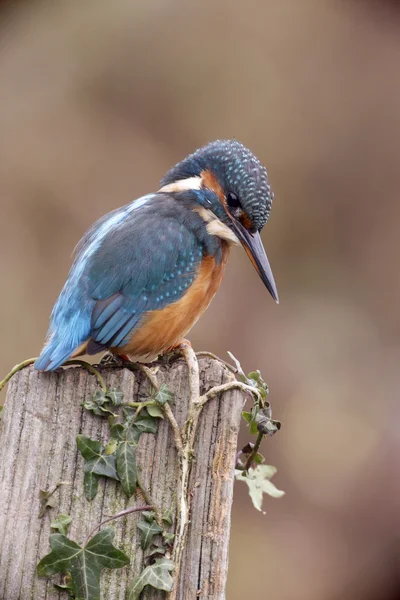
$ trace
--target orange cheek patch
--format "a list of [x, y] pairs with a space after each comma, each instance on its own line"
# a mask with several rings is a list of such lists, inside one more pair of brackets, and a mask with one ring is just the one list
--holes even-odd
[[216, 193], [219, 198], [226, 208], [226, 201], [224, 192], [215, 175], [209, 170], [201, 171], [201, 177], [204, 187], [211, 189], [215, 193]]
[[253, 228], [253, 224], [249, 217], [244, 213], [240, 216], [240, 221], [244, 227], [248, 230], [252, 229]]

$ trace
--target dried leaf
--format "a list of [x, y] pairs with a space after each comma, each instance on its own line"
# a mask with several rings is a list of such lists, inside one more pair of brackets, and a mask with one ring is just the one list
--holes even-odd
[[249, 489], [249, 494], [252, 500], [254, 506], [257, 510], [262, 511], [263, 494], [265, 493], [275, 498], [278, 498], [284, 495], [284, 492], [280, 490], [269, 480], [276, 472], [276, 468], [269, 465], [258, 465], [254, 469], [250, 468], [247, 473], [240, 470], [235, 470], [235, 476], [236, 480], [245, 482]]

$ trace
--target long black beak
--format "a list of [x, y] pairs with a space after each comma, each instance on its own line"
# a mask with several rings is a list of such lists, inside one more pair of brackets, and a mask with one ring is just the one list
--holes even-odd
[[264, 248], [259, 233], [257, 232], [253, 234], [248, 231], [239, 221], [232, 220], [234, 231], [263, 282], [269, 291], [274, 300], [279, 304], [279, 300], [276, 286], [270, 265]]

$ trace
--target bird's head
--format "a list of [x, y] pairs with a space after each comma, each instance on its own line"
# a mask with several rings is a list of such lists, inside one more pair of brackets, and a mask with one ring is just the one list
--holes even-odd
[[252, 152], [236, 140], [219, 140], [206, 145], [187, 157], [170, 170], [162, 180], [160, 191], [180, 195], [190, 194], [198, 205], [196, 209], [207, 223], [209, 233], [217, 235], [230, 243], [241, 243], [255, 268], [274, 299], [278, 303], [278, 296], [274, 278], [259, 233], [267, 221], [270, 213], [273, 197], [265, 168]]

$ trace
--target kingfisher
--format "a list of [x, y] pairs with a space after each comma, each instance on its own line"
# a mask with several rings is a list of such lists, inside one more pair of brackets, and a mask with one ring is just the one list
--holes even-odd
[[266, 170], [252, 152], [236, 140], [217, 140], [199, 149], [171, 168], [163, 178], [158, 191], [144, 196], [102, 217], [87, 232], [77, 246], [75, 259], [65, 284], [52, 311], [47, 341], [34, 367], [40, 371], [54, 371], [70, 358], [85, 354], [93, 355], [106, 350], [117, 356], [127, 357], [133, 362], [152, 362], [159, 356], [177, 347], [209, 305], [221, 283], [231, 247], [237, 244], [241, 245], [275, 301], [279, 302], [273, 275], [259, 233], [267, 222], [270, 213], [273, 197]]

